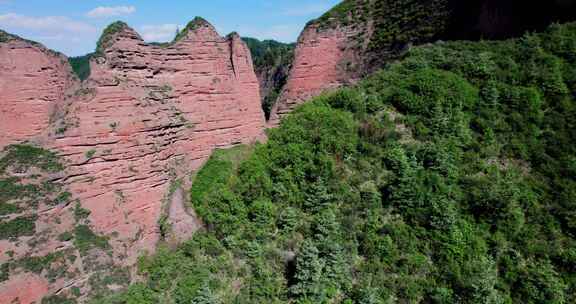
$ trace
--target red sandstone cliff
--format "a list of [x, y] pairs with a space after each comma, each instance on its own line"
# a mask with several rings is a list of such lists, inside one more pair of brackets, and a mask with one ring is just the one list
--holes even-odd
[[[253, 142], [263, 136], [264, 116], [260, 106], [259, 85], [253, 69], [249, 50], [237, 34], [220, 37], [212, 26], [201, 19], [195, 19], [179, 40], [169, 45], [161, 46], [146, 44], [136, 32], [123, 24], [107, 38], [100, 55], [91, 60], [91, 76], [81, 87], [75, 82], [63, 58], [54, 56], [40, 47], [19, 39], [0, 44], [0, 121], [1, 127], [0, 148], [16, 141], [30, 140], [58, 152], [67, 162], [64, 176], [54, 177], [65, 185], [79, 205], [70, 203], [39, 210], [36, 231], [49, 241], [29, 247], [31, 238], [0, 241], [0, 252], [14, 251], [12, 259], [0, 254], [0, 263], [61, 251], [72, 252], [80, 259], [64, 264], [68, 274], [51, 281], [46, 279], [46, 273], [33, 274], [20, 270], [12, 271], [10, 279], [0, 284], [0, 303], [39, 301], [46, 293], [63, 292], [77, 286], [84, 294], [90, 291], [93, 278], [120, 267], [133, 265], [137, 257], [146, 252], [152, 252], [162, 235], [168, 242], [182, 240], [197, 229], [199, 225], [178, 186], [188, 182], [190, 174], [204, 162], [215, 148]], [[73, 242], [57, 242], [57, 236], [79, 224], [87, 224], [98, 236], [107, 236], [111, 251], [95, 249], [83, 254], [76, 253]], [[80, 207], [91, 212], [87, 219], [78, 221], [73, 214]], [[160, 221], [171, 225], [173, 233], [160, 232]], [[112, 289], [118, 286], [103, 286]]]
[[349, 42], [358, 35], [358, 30], [347, 26], [341, 26], [334, 28], [321, 28], [319, 24], [308, 25], [299, 37], [291, 70], [287, 81], [278, 100], [272, 108], [269, 124], [271, 126], [277, 126], [282, 116], [287, 114], [300, 104], [324, 91], [337, 88], [343, 85], [356, 82], [359, 76], [356, 70], [352, 70], [350, 65], [359, 63], [359, 51]]
[[65, 91], [73, 86], [76, 80], [72, 73], [66, 58], [62, 55], [49, 50], [38, 44], [32, 43], [0, 31], [0, 36], [4, 38], [5, 42], [0, 42], [0, 147], [42, 133], [47, 127], [50, 121], [50, 116], [57, 104], [64, 99]]

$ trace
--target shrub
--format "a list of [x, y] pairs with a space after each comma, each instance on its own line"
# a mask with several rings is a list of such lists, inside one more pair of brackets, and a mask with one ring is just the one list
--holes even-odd
[[36, 227], [35, 229], [36, 216], [26, 216], [24, 217], [19, 217], [12, 220], [0, 222], [0, 239], [16, 238], [24, 236], [30, 236], [34, 235]]

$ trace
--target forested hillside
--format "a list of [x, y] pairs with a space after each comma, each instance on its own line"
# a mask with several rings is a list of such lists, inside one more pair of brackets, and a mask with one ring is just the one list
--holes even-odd
[[552, 26], [546, 32], [508, 41], [452, 42], [412, 48], [401, 61], [391, 64], [355, 87], [320, 96], [289, 115], [278, 129], [270, 130], [268, 143], [256, 146], [248, 157], [244, 148], [216, 153], [195, 178], [190, 200], [207, 227], [177, 249], [160, 248], [156, 255], [141, 257], [138, 270], [145, 280], [114, 296], [93, 300], [97, 303], [351, 303], [576, 303], [576, 92], [576, 23]]

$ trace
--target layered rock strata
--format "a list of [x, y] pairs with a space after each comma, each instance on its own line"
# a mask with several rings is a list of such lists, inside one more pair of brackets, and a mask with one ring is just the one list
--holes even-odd
[[[67, 170], [54, 178], [72, 194], [66, 203], [37, 212], [36, 234], [43, 233], [49, 241], [32, 248], [22, 245], [23, 239], [0, 241], [0, 252], [12, 252], [12, 258], [1, 254], [0, 262], [18, 261], [31, 256], [43, 256], [52, 252], [69, 251], [80, 259], [65, 263], [65, 276], [48, 280], [46, 271], [33, 275], [14, 267], [8, 280], [0, 284], [0, 302], [32, 303], [48, 293], [68, 294], [72, 288], [79, 288], [83, 297], [95, 289], [94, 282], [110, 269], [133, 265], [140, 255], [153, 252], [160, 239], [170, 242], [185, 239], [201, 225], [188, 207], [180, 188], [188, 183], [190, 174], [204, 162], [215, 148], [223, 148], [243, 143], [249, 144], [263, 137], [264, 117], [260, 104], [259, 87], [253, 68], [249, 50], [236, 33], [221, 38], [211, 24], [197, 17], [173, 43], [165, 45], [145, 44], [136, 32], [124, 24], [117, 23], [106, 31], [99, 44], [98, 54], [91, 59], [91, 77], [80, 86], [74, 81], [66, 82], [72, 75], [59, 58], [39, 53], [37, 59], [27, 60], [26, 40], [10, 41], [0, 46], [0, 64], [2, 87], [17, 85], [28, 90], [1, 91], [3, 116], [34, 126], [34, 131], [17, 133], [2, 130], [2, 146], [18, 141], [29, 140], [57, 152], [65, 161]], [[105, 239], [107, 245], [81, 252], [76, 241], [57, 241], [59, 234], [76, 229], [80, 225], [86, 226], [96, 235]], [[45, 102], [30, 112], [29, 101], [32, 96], [45, 96], [39, 99]], [[23, 284], [38, 286], [34, 297], [27, 290], [13, 287]], [[52, 78], [45, 76], [44, 66], [50, 67]], [[115, 289], [118, 283], [97, 287]], [[79, 214], [90, 214], [84, 219], [77, 218]], [[40, 85], [41, 91], [31, 90]], [[7, 69], [10, 65], [23, 67]]]
[[54, 112], [56, 105], [63, 100], [67, 89], [73, 87], [75, 80], [65, 57], [42, 46], [9, 34], [0, 30], [0, 95], [2, 99], [0, 103], [0, 147], [40, 134], [46, 129], [51, 119], [50, 114]]

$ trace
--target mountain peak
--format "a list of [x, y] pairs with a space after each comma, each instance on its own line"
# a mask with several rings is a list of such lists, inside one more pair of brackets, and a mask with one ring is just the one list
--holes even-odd
[[133, 33], [137, 35], [133, 29], [128, 26], [129, 25], [122, 21], [116, 21], [107, 26], [102, 33], [97, 43], [96, 53], [102, 53], [109, 47], [113, 44], [113, 39], [118, 33], [128, 31]]
[[207, 28], [214, 32], [214, 33], [218, 33], [217, 32], [213, 25], [203, 18], [198, 16], [195, 17], [195, 18], [188, 23], [184, 29], [177, 34], [173, 41], [173, 42], [177, 42], [187, 37], [190, 32], [194, 32], [199, 29], [202, 28]]

